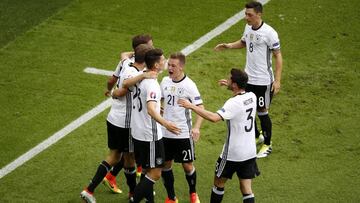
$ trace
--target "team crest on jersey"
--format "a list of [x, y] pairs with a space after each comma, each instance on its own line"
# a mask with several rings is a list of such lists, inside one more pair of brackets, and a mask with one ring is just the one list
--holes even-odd
[[254, 36], [255, 35], [251, 33], [250, 36], [250, 40], [253, 41]]
[[177, 95], [178, 97], [182, 97], [183, 96], [185, 91], [184, 88], [178, 88], [177, 91]]
[[155, 99], [156, 99], [156, 92], [151, 92], [150, 94], [150, 98]]

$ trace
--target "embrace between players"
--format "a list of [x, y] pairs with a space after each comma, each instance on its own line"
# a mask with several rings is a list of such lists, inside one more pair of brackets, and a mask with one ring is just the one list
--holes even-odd
[[[123, 167], [129, 189], [129, 202], [139, 202], [144, 199], [148, 202], [154, 202], [153, 184], [162, 177], [167, 194], [164, 203], [178, 202], [175, 192], [172, 165], [174, 161], [182, 164], [189, 189], [190, 203], [200, 203], [199, 197], [196, 191], [196, 171], [193, 163], [195, 159], [194, 142], [198, 140], [200, 135], [200, 128], [203, 118], [212, 122], [226, 121], [227, 131], [225, 143], [221, 154], [216, 163], [214, 182], [210, 202], [221, 202], [224, 194], [225, 183], [235, 172], [238, 176], [243, 197], [243, 202], [254, 202], [255, 198], [251, 188], [251, 180], [259, 174], [255, 158], [265, 157], [271, 153], [271, 122], [267, 112], [273, 92], [279, 92], [282, 64], [279, 40], [275, 31], [261, 20], [262, 4], [255, 2], [251, 2], [246, 5], [246, 19], [249, 25], [245, 29], [242, 39], [233, 43], [216, 45], [215, 50], [221, 50], [227, 48], [247, 48], [247, 63], [245, 71], [238, 69], [231, 69], [228, 79], [219, 80], [219, 84], [226, 86], [233, 94], [217, 112], [211, 112], [204, 109], [203, 102], [195, 83], [185, 73], [185, 56], [181, 53], [172, 53], [167, 61], [161, 49], [154, 48], [151, 36], [147, 35], [138, 35], [133, 38], [133, 43], [134, 52], [125, 52], [120, 55], [122, 59], [109, 81], [105, 95], [113, 97], [113, 101], [107, 120], [109, 155], [99, 165], [95, 175], [88, 186], [80, 194], [83, 199], [88, 202], [96, 202], [93, 193], [98, 184], [102, 182], [118, 194], [122, 191], [117, 187], [115, 177]], [[269, 60], [266, 68], [268, 72], [253, 79], [254, 67], [261, 56], [256, 52], [261, 52], [264, 45], [273, 52], [276, 60], [276, 82], [273, 77], [269, 56], [263, 60]], [[258, 112], [263, 130], [265, 142], [257, 155], [256, 151], [256, 139], [263, 135], [257, 130], [255, 120], [256, 112]], [[158, 75], [168, 65], [168, 76], [163, 78], [160, 85], [157, 80]], [[140, 181], [136, 185], [136, 174], [135, 163], [143, 169]], [[255, 80], [261, 80], [261, 77], [266, 77], [266, 84], [257, 85]], [[193, 125], [191, 115], [191, 110], [197, 114]], [[264, 115], [269, 123], [263, 125]]]

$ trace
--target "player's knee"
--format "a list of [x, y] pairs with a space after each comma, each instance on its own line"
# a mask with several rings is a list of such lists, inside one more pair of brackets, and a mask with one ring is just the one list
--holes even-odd
[[185, 163], [181, 164], [183, 165], [184, 172], [187, 173], [191, 173], [194, 169], [193, 163], [191, 162], [189, 163]]
[[252, 180], [247, 181], [241, 180], [240, 183], [240, 189], [243, 195], [244, 194], [252, 194], [251, 181]]
[[225, 186], [225, 182], [227, 181], [225, 181], [221, 178], [219, 178], [215, 177], [214, 180], [214, 186], [218, 187], [219, 188], [224, 188]]
[[268, 109], [265, 107], [261, 107], [257, 108], [258, 115], [259, 114], [264, 113], [268, 113]]
[[156, 181], [160, 179], [161, 175], [161, 169], [159, 170], [156, 169], [152, 170], [148, 173], [147, 174], [152, 180]]
[[135, 167], [135, 159], [133, 153], [127, 153], [129, 152], [123, 154], [124, 160], [124, 166], [127, 167]]
[[118, 150], [110, 150], [110, 152], [106, 159], [106, 160], [109, 164], [113, 166], [119, 162], [121, 157], [121, 153], [118, 152]]

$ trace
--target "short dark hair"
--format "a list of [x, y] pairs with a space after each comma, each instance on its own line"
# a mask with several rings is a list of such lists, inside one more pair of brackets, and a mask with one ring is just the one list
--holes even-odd
[[145, 62], [148, 69], [153, 69], [156, 62], [159, 62], [160, 59], [163, 54], [163, 51], [160, 49], [156, 48], [151, 50], [150, 50], [146, 52], [145, 58]]
[[245, 71], [235, 68], [232, 68], [231, 71], [231, 78], [232, 82], [236, 83], [239, 88], [244, 89], [245, 89], [248, 81], [248, 76]]
[[170, 55], [171, 60], [172, 59], [178, 59], [181, 64], [184, 65], [185, 65], [186, 59], [185, 55], [184, 54], [180, 52], [177, 52]]
[[140, 63], [144, 63], [145, 61], [145, 56], [148, 51], [152, 49], [154, 49], [154, 47], [150, 45], [146, 44], [142, 44], [138, 45], [135, 49], [135, 62]]
[[253, 8], [256, 13], [262, 13], [263, 11], [263, 7], [261, 3], [256, 1], [250, 1], [252, 2], [247, 2], [249, 3], [245, 4], [245, 8], [249, 9]]
[[137, 35], [132, 38], [132, 46], [135, 51], [135, 49], [136, 47], [141, 44], [145, 44], [149, 42], [151, 39], [152, 41], [152, 39], [151, 35], [147, 34], [140, 34], [142, 35]]

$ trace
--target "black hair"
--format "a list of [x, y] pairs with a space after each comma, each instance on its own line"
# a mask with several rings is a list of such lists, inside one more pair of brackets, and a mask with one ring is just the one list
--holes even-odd
[[261, 3], [256, 1], [252, 1], [250, 2], [246, 4], [245, 3], [245, 8], [249, 9], [253, 8], [256, 13], [262, 13], [263, 11], [263, 7]]
[[140, 34], [142, 35], [137, 35], [132, 38], [132, 46], [135, 51], [135, 49], [136, 47], [141, 44], [145, 44], [149, 42], [151, 39], [152, 41], [152, 36], [148, 34]]
[[148, 69], [153, 69], [156, 62], [158, 62], [163, 54], [163, 51], [160, 49], [157, 48], [150, 50], [146, 52], [145, 58], [145, 62]]
[[246, 72], [239, 69], [233, 68], [231, 70], [231, 78], [232, 82], [236, 83], [239, 88], [244, 89], [245, 89], [248, 81], [248, 75], [245, 73]]

